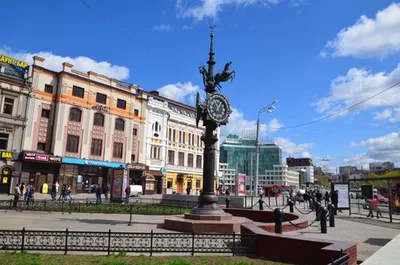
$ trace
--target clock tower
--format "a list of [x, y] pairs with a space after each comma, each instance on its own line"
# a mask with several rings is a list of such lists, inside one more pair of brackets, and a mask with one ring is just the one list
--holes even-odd
[[203, 65], [198, 68], [203, 77], [203, 82], [206, 94], [206, 99], [204, 103], [201, 103], [199, 92], [197, 95], [196, 106], [196, 124], [202, 121], [205, 128], [205, 132], [201, 139], [205, 145], [203, 157], [203, 190], [199, 197], [199, 205], [191, 211], [191, 214], [206, 215], [225, 215], [225, 212], [217, 205], [218, 199], [214, 191], [215, 169], [215, 157], [217, 137], [215, 131], [219, 126], [227, 124], [229, 116], [232, 111], [227, 100], [216, 88], [221, 89], [220, 83], [225, 82], [234, 78], [235, 72], [230, 69], [231, 62], [226, 64], [223, 72], [214, 75], [214, 66], [216, 62], [214, 60], [214, 26], [211, 26], [209, 60], [207, 61], [208, 69]]

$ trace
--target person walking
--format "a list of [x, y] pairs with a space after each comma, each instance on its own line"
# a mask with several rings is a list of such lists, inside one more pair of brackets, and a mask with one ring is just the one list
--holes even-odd
[[59, 191], [59, 185], [58, 181], [56, 181], [55, 186], [55, 192], [58, 193]]
[[105, 200], [108, 201], [108, 194], [109, 190], [108, 185], [105, 185], [103, 188], [103, 193], [105, 197]]
[[303, 195], [304, 205], [304, 209], [309, 208], [309, 203], [310, 197], [308, 191], [306, 191]]
[[54, 183], [52, 186], [51, 193], [51, 197], [52, 201], [55, 201], [56, 199], [56, 186]]
[[66, 196], [64, 197], [67, 197], [67, 195], [72, 202], [72, 199], [71, 194], [72, 190], [70, 185], [68, 185], [68, 187], [66, 191]]
[[14, 196], [13, 207], [16, 208], [17, 206], [18, 201], [21, 195], [21, 191], [19, 185], [20, 184], [16, 184], [15, 188], [14, 189]]
[[327, 190], [324, 197], [325, 203], [325, 207], [329, 204], [330, 200], [330, 196]]
[[59, 200], [64, 200], [66, 197], [66, 189], [67, 189], [65, 184], [63, 184], [62, 187], [60, 195], [58, 200], [61, 201]]
[[101, 203], [101, 198], [102, 190], [100, 186], [101, 185], [97, 185], [96, 192], [96, 203], [102, 204]]
[[333, 192], [331, 196], [331, 200], [333, 205], [334, 205], [334, 215], [337, 215], [338, 201], [338, 192], [337, 190]]
[[129, 202], [129, 198], [131, 193], [131, 189], [129, 185], [128, 185], [125, 190], [126, 198], [126, 202], [130, 203]]
[[318, 189], [315, 196], [317, 201], [318, 202], [321, 204], [322, 200], [322, 195]]
[[374, 217], [373, 213], [374, 209], [376, 212], [376, 216], [378, 220], [380, 216], [381, 218], [382, 216], [382, 214], [379, 207], [379, 202], [377, 198], [377, 195], [374, 195], [373, 199], [370, 201], [369, 206], [369, 214], [366, 216], [372, 218]]

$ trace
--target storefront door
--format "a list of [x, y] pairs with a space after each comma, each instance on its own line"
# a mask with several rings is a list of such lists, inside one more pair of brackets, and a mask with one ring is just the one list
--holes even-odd
[[1, 175], [0, 190], [0, 194], [7, 194], [9, 191], [10, 190], [11, 176], [7, 176]]

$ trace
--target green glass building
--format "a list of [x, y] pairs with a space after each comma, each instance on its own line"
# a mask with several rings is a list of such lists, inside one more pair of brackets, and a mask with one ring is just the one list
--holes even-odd
[[[220, 163], [228, 163], [228, 168], [236, 169], [236, 173], [240, 173], [245, 174], [248, 176], [255, 175], [256, 155], [256, 140], [248, 140], [234, 139], [227, 137], [227, 139], [220, 147]], [[274, 165], [282, 164], [282, 148], [274, 143], [267, 143], [265, 144], [260, 144], [259, 163], [259, 175], [265, 175], [265, 170], [272, 170]]]

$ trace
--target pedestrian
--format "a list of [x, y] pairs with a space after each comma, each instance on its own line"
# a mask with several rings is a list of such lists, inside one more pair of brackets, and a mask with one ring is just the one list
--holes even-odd
[[332, 193], [331, 198], [332, 203], [334, 206], [334, 215], [337, 215], [338, 201], [338, 191], [336, 190]]
[[321, 203], [322, 201], [322, 195], [318, 189], [315, 196], [317, 201], [317, 202]]
[[21, 191], [19, 185], [20, 184], [16, 184], [15, 188], [14, 189], [14, 196], [13, 207], [16, 208], [17, 206], [18, 201], [21, 195]]
[[381, 218], [382, 216], [382, 214], [379, 207], [379, 202], [377, 198], [377, 195], [374, 195], [373, 199], [370, 201], [369, 208], [369, 214], [366, 216], [373, 218], [373, 213], [374, 209], [376, 212], [376, 216], [378, 220], [380, 215]]
[[191, 190], [192, 189], [188, 186], [186, 190], [188, 196], [189, 195], [190, 195]]
[[129, 185], [128, 185], [125, 190], [126, 198], [125, 198], [128, 203], [129, 203], [129, 199], [131, 191], [131, 189]]
[[330, 200], [330, 196], [327, 190], [324, 197], [325, 201], [325, 206], [327, 206], [329, 204]]
[[51, 193], [51, 197], [52, 201], [55, 201], [56, 199], [56, 186], [54, 183], [52, 186]]
[[103, 193], [105, 197], [105, 200], [108, 200], [108, 194], [109, 190], [108, 185], [104, 185], [103, 189]]
[[29, 184], [25, 187], [24, 200], [25, 201], [28, 199], [29, 195], [29, 189], [31, 185]]
[[72, 190], [70, 185], [68, 185], [68, 187], [66, 191], [66, 196], [64, 197], [67, 197], [67, 195], [72, 202], [72, 199], [71, 194]]
[[22, 183], [20, 189], [21, 195], [25, 195], [26, 191], [26, 187], [25, 183]]
[[59, 200], [64, 200], [66, 197], [66, 189], [67, 189], [65, 184], [63, 184], [62, 187], [60, 195], [58, 200], [61, 201]]
[[100, 185], [98, 185], [96, 191], [96, 203], [102, 204], [101, 203], [101, 195], [102, 191]]
[[54, 192], [58, 193], [59, 191], [59, 185], [58, 181], [56, 181], [55, 186], [56, 191]]
[[304, 205], [304, 209], [309, 208], [309, 203], [310, 197], [308, 191], [306, 191], [303, 195]]

